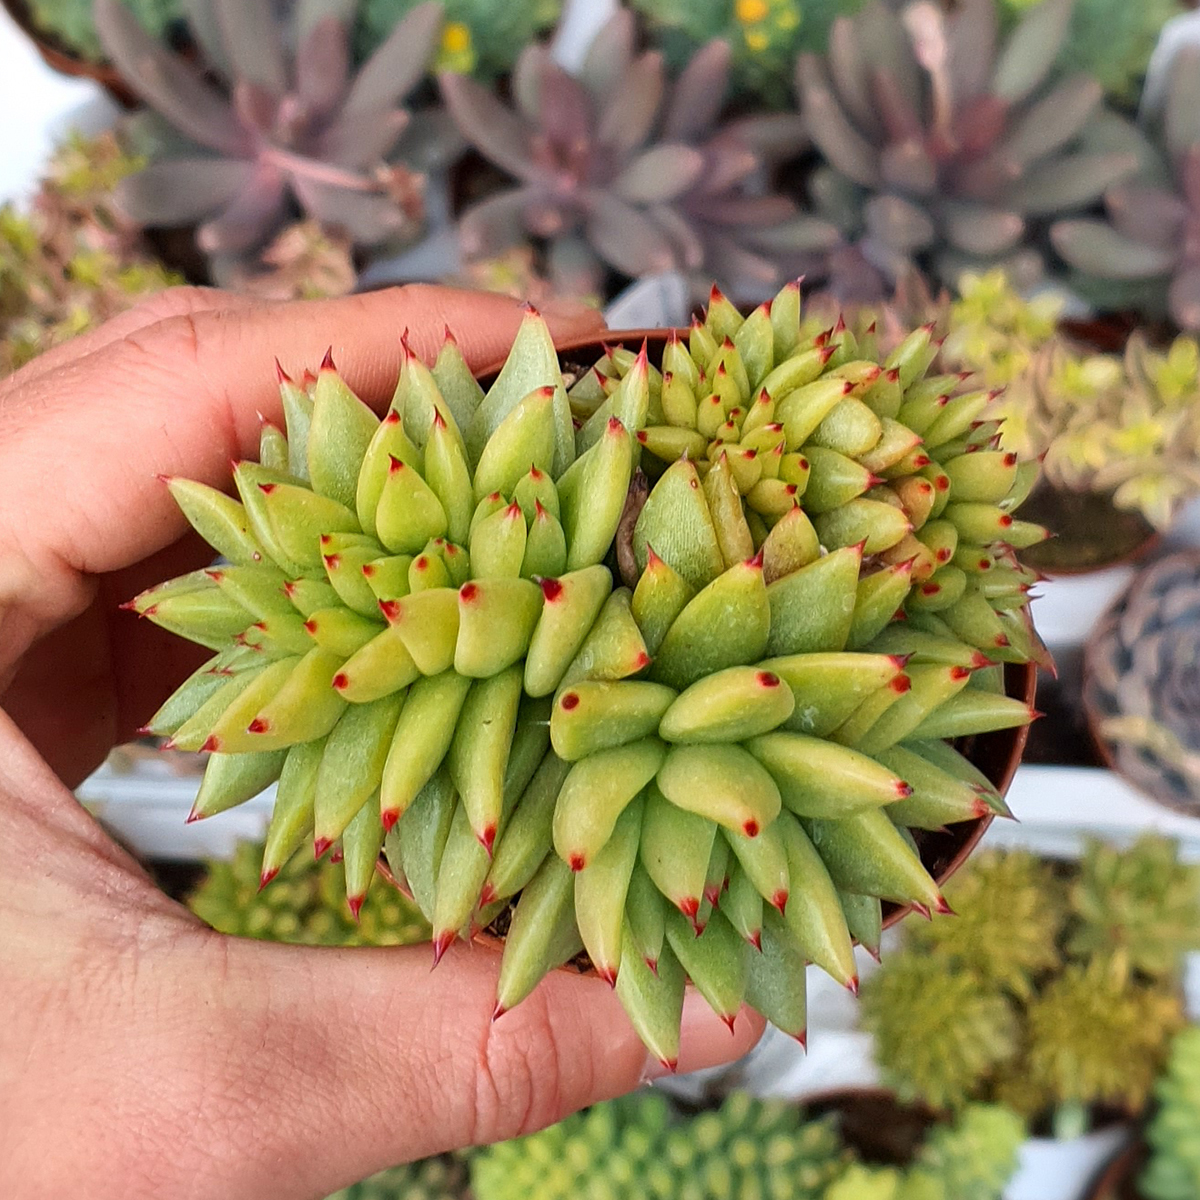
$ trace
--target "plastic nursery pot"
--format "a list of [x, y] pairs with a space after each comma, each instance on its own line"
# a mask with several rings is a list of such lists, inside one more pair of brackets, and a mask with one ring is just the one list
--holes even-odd
[[[1200, 792], [1194, 778], [1158, 755], [1153, 748], [1113, 742], [1101, 734], [1101, 724], [1107, 719], [1120, 716], [1151, 717], [1155, 714], [1128, 710], [1123, 702], [1123, 692], [1133, 695], [1135, 708], [1167, 693], [1176, 702], [1182, 717], [1195, 719], [1190, 674], [1195, 665], [1188, 644], [1174, 631], [1155, 664], [1157, 674], [1135, 690], [1123, 686], [1139, 641], [1144, 634], [1164, 635], [1159, 621], [1142, 630], [1128, 615], [1128, 610], [1161, 574], [1183, 567], [1194, 577], [1200, 578], [1200, 552], [1185, 551], [1158, 560], [1133, 579], [1094, 626], [1085, 646], [1083, 660], [1082, 705], [1090, 738], [1102, 763], [1154, 802], [1190, 817], [1200, 816]], [[1131, 635], [1136, 646], [1126, 644]], [[1148, 602], [1159, 607], [1162, 600]]]
[[1146, 1161], [1147, 1151], [1144, 1144], [1138, 1143], [1129, 1147], [1108, 1165], [1088, 1194], [1086, 1200], [1143, 1200], [1137, 1185], [1137, 1180]]
[[[1134, 1132], [1132, 1120], [1110, 1113], [1096, 1127], [1077, 1137], [1059, 1140], [1047, 1137], [1031, 1136], [1022, 1145], [1017, 1169], [1004, 1191], [1005, 1200], [1086, 1200], [1099, 1172], [1112, 1162], [1114, 1156], [1126, 1148]], [[1113, 1197], [1126, 1195], [1117, 1191]]]
[[[913, 830], [925, 867], [941, 887], [968, 860], [994, 818], [991, 814], [938, 831]], [[1029, 727], [1024, 726], [961, 739], [956, 745], [1002, 794], [1008, 790], [1027, 743]], [[584, 371], [602, 357], [606, 347], [619, 346], [637, 351], [645, 340], [649, 360], [660, 367], [663, 351], [673, 330], [666, 329], [616, 331], [606, 335], [563, 342], [558, 347], [560, 365], [564, 372]], [[1032, 705], [1036, 689], [1037, 673], [1034, 664], [1009, 664], [1005, 666], [1005, 690], [1008, 695]], [[911, 907], [885, 902], [883, 907], [884, 927], [891, 927], [911, 911]], [[485, 389], [491, 385], [503, 365], [502, 360], [476, 374]], [[686, 330], [673, 331], [686, 338]]]
[[121, 106], [128, 109], [136, 107], [139, 101], [122, 76], [108, 62], [95, 62], [81, 57], [53, 35], [36, 28], [25, 0], [0, 0], [2, 5], [18, 27], [34, 45], [42, 59], [54, 70], [67, 76], [92, 79], [97, 83]]

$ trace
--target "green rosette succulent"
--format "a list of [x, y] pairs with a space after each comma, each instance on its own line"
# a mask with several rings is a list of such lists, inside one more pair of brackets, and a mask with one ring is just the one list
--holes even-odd
[[[466, 74], [489, 81], [511, 70], [523, 49], [554, 25], [561, 12], [561, 0], [532, 0], [528, 3], [496, 3], [492, 0], [443, 0], [444, 21], [433, 65], [436, 70]], [[402, 19], [417, 6], [417, 0], [364, 0], [357, 13], [356, 45], [362, 57], [367, 57], [383, 43]]]
[[1145, 1137], [1151, 1149], [1149, 1164], [1138, 1180], [1139, 1192], [1148, 1200], [1188, 1200], [1200, 1193], [1200, 1029], [1193, 1027], [1178, 1035], [1172, 1046], [1168, 1066], [1154, 1088], [1158, 1108], [1147, 1127]]
[[342, 870], [337, 864], [295, 857], [282, 867], [272, 888], [261, 889], [262, 845], [246, 842], [239, 844], [231, 861], [210, 862], [205, 880], [187, 897], [188, 908], [218, 931], [232, 935], [305, 945], [410, 945], [428, 940], [429, 925], [413, 903], [381, 880], [374, 880], [348, 911]]
[[[497, 925], [506, 935], [495, 1015], [581, 950], [614, 986], [645, 1043], [672, 1065], [687, 977], [731, 1024], [744, 1001], [802, 1040], [806, 1024], [802, 966], [809, 960], [857, 987], [851, 936], [877, 949], [884, 901], [946, 908], [911, 833], [1006, 810], [993, 785], [943, 739], [1024, 725], [1031, 711], [1003, 694], [995, 671], [1034, 648], [1007, 550], [996, 550], [996, 536], [1024, 535], [1004, 507], [1027, 483], [1016, 464], [969, 451], [983, 407], [901, 392], [921, 374], [928, 330], [885, 370], [860, 360], [830, 366], [837, 346], [799, 344], [799, 292], [789, 288], [746, 322], [720, 298], [693, 331], [694, 352], [675, 339], [664, 373], [642, 353], [610, 352], [596, 368], [572, 370], [570, 395], [545, 324], [532, 311], [487, 393], [471, 377], [451, 338], [431, 370], [407, 350], [390, 411], [380, 420], [347, 387], [328, 358], [318, 374], [297, 383], [280, 373], [286, 431], [264, 424], [259, 462], [236, 464], [237, 500], [200, 483], [167, 481], [184, 514], [226, 559], [131, 601], [141, 615], [215, 652], [151, 719], [146, 731], [211, 755], [192, 818], [207, 817], [280, 783], [264, 852], [264, 883], [309, 839], [318, 858], [341, 840], [348, 897], [362, 897], [381, 849], [432, 925], [435, 963], [456, 938]], [[895, 384], [880, 403], [949, 413], [930, 444], [962, 448], [927, 478], [910, 462], [896, 486], [943, 520], [920, 527], [928, 573], [914, 589], [916, 551], [901, 546], [915, 524], [895, 499], [859, 498], [867, 466], [831, 450], [826, 500], [842, 489], [842, 505], [812, 503], [812, 519], [799, 501], [817, 494], [767, 468], [751, 485], [733, 473], [728, 455], [680, 457], [661, 473], [638, 513], [626, 508], [636, 455], [647, 465], [674, 402], [669, 378], [741, 379], [780, 408], [763, 460], [804, 475], [789, 438], [812, 453], [851, 430], [865, 459], [883, 435], [883, 420], [851, 391]], [[951, 565], [960, 529], [971, 553], [999, 572], [990, 592]], [[909, 426], [880, 453], [893, 466], [920, 442]], [[620, 587], [609, 565], [614, 542], [632, 586]]]
[[719, 1109], [686, 1118], [673, 1114], [663, 1095], [645, 1091], [597, 1106], [538, 1133], [483, 1149], [471, 1161], [471, 1184], [476, 1200], [521, 1200], [533, 1196], [543, 1200], [591, 1195], [669, 1200], [682, 1196], [711, 1200], [732, 1196], [756, 1196], [766, 1200], [818, 1200], [841, 1170], [844, 1158], [835, 1128], [829, 1120], [805, 1122], [801, 1110], [787, 1102], [755, 1100], [743, 1092], [731, 1092]]
[[1069, 892], [1074, 924], [1066, 945], [1069, 953], [1081, 959], [1104, 959], [1118, 977], [1125, 978], [1132, 974], [1179, 984], [1181, 951], [1200, 949], [1200, 879], [1194, 869], [1180, 862], [1174, 844], [1167, 838], [1147, 835], [1125, 851], [1097, 841], [1090, 844]]

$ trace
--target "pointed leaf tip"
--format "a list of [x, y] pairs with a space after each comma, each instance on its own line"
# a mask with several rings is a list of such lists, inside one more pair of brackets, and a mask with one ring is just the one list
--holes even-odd
[[200, 752], [218, 752], [221, 744], [220, 739], [214, 735], [210, 735], [200, 747]]
[[453, 930], [445, 930], [433, 937], [432, 946], [433, 968], [437, 967], [446, 952], [457, 936]]
[[286, 383], [291, 384], [293, 381], [282, 366], [279, 358], [275, 357], [274, 361], [278, 383], [282, 384]]
[[200, 812], [193, 806], [187, 817], [185, 819], [185, 824], [190, 824], [203, 819], [204, 814]]
[[353, 896], [347, 895], [347, 903], [353, 919], [357, 923], [359, 922], [361, 909], [365, 900], [365, 893]]
[[258, 892], [261, 892], [275, 879], [279, 872], [278, 866], [262, 870], [260, 877]]
[[332, 354], [332, 348], [330, 345], [327, 349], [320, 365], [320, 370], [325, 371], [325, 370], [334, 371], [336, 370]]
[[314, 838], [313, 848], [314, 854], [314, 860], [319, 861], [328, 851], [333, 843], [333, 839], [326, 837]]
[[860, 989], [860, 981], [858, 976], [854, 975], [846, 983], [847, 990], [857, 999]]

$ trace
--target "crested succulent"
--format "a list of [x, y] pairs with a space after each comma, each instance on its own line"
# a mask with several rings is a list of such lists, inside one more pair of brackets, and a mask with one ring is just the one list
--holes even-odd
[[753, 116], [715, 128], [728, 74], [729, 50], [720, 42], [704, 47], [670, 89], [657, 51], [635, 52], [632, 14], [622, 9], [598, 33], [577, 76], [557, 65], [544, 45], [527, 45], [514, 69], [513, 108], [469, 78], [443, 73], [441, 91], [461, 134], [498, 167], [520, 181], [467, 209], [459, 223], [460, 244], [466, 259], [487, 258], [524, 238], [543, 240], [550, 278], [571, 280], [576, 290], [597, 291], [605, 268], [634, 277], [669, 269], [716, 272], [735, 290], [751, 288], [766, 296], [780, 280], [768, 257], [774, 241], [807, 243], [814, 235], [792, 202], [779, 195], [750, 196], [745, 183], [764, 162], [793, 153], [801, 144], [802, 124], [792, 116]]
[[1189, 1200], [1200, 1193], [1200, 1028], [1192, 1027], [1178, 1035], [1173, 1043], [1167, 1068], [1156, 1085], [1157, 1111], [1147, 1126], [1145, 1136], [1151, 1150], [1148, 1166], [1138, 1180], [1139, 1193], [1148, 1200]]
[[[1137, 4], [1113, 4], [1108, 0], [1075, 0], [1069, 28], [1057, 61], [1060, 71], [1085, 71], [1100, 83], [1108, 96], [1129, 109], [1136, 108], [1147, 66], [1163, 27], [1167, 21], [1187, 11], [1183, 0], [1150, 0]], [[1006, 28], [1012, 25], [1041, 0], [1003, 0], [1003, 18]]]
[[796, 85], [811, 136], [828, 163], [814, 174], [811, 187], [816, 209], [840, 227], [848, 244], [830, 258], [831, 288], [842, 298], [875, 299], [917, 262], [951, 285], [965, 267], [989, 261], [1023, 262], [1027, 271], [1038, 256], [1031, 246], [1030, 228], [1042, 218], [1082, 209], [1139, 165], [1135, 153], [1109, 148], [1115, 116], [1101, 113], [1101, 85], [1081, 74], [1050, 84], [1051, 71], [1067, 30], [1073, 0], [1046, 0], [1032, 9], [1003, 43], [998, 38], [996, 0], [962, 0], [950, 14], [932, 0], [911, 4], [900, 17], [874, 0], [852, 18], [842, 17], [833, 23], [828, 60], [805, 54], [798, 61]]
[[342, 869], [331, 862], [317, 862], [296, 857], [282, 867], [274, 886], [262, 891], [260, 878], [263, 845], [239, 842], [232, 861], [210, 861], [204, 881], [186, 898], [189, 909], [221, 933], [288, 943], [314, 945], [410, 945], [428, 940], [429, 925], [414, 904], [381, 880], [374, 881], [353, 917], [346, 909]]
[[[148, 723], [173, 746], [212, 752], [192, 817], [216, 814], [280, 780], [261, 870], [266, 883], [309, 837], [319, 858], [340, 838], [351, 904], [359, 902], [380, 851], [432, 924], [435, 962], [455, 939], [491, 927], [505, 935], [496, 1017], [581, 950], [617, 991], [641, 1037], [664, 1063], [675, 1063], [685, 979], [731, 1024], [745, 1001], [800, 1040], [806, 1029], [803, 963], [813, 960], [851, 989], [857, 986], [851, 936], [877, 950], [884, 900], [944, 911], [942, 895], [918, 857], [920, 831], [1007, 811], [994, 785], [944, 739], [1025, 725], [1030, 707], [1003, 694], [997, 664], [1040, 653], [1024, 614], [1024, 580], [997, 539], [1032, 541], [1044, 535], [1008, 516], [1031, 476], [973, 441], [994, 436], [981, 397], [939, 401], [945, 381], [921, 379], [931, 346], [925, 329], [884, 370], [830, 341], [799, 345], [799, 290], [792, 286], [744, 321], [720, 294], [684, 343], [672, 338], [661, 373], [642, 352], [610, 350], [594, 368], [572, 369], [570, 395], [544, 323], [531, 312], [486, 396], [449, 339], [431, 372], [407, 349], [391, 409], [381, 422], [344, 384], [330, 361], [302, 385], [280, 376], [287, 431], [264, 424], [259, 462], [235, 466], [238, 501], [196, 482], [167, 481], [186, 516], [228, 561], [148, 590], [129, 603], [139, 614], [216, 652]], [[735, 422], [742, 384], [779, 417], [754, 424], [776, 447], [755, 479], [733, 472], [729, 454], [681, 456], [663, 472], [651, 465], [664, 430], [708, 444], [697, 427], [663, 425], [685, 387], [711, 409], [701, 378], [715, 380], [723, 424]], [[625, 507], [637, 453], [659, 477], [638, 513]], [[945, 471], [910, 461], [920, 436], [869, 406], [918, 420]], [[829, 474], [802, 486], [810, 471], [784, 443], [828, 454]], [[872, 468], [893, 472], [894, 500], [860, 497]], [[609, 565], [614, 544], [631, 586], [616, 587]], [[954, 568], [955, 546], [973, 561]]]
[[719, 1109], [684, 1118], [673, 1114], [662, 1094], [644, 1091], [594, 1107], [534, 1135], [485, 1148], [471, 1159], [471, 1184], [476, 1200], [504, 1200], [536, 1196], [540, 1200], [588, 1195], [673, 1200], [684, 1195], [699, 1200], [732, 1200], [736, 1197], [759, 1197], [763, 1200], [820, 1200], [828, 1183], [840, 1173], [844, 1158], [835, 1129], [828, 1120], [805, 1122], [801, 1110], [788, 1102], [755, 1100], [743, 1092], [731, 1092]]
[[139, 231], [114, 209], [110, 190], [141, 165], [110, 133], [91, 139], [73, 136], [57, 151], [26, 213], [13, 205], [0, 206], [0, 376], [9, 373], [39, 353], [131, 307], [139, 299], [181, 281], [150, 256], [141, 244]]
[[467, 1163], [460, 1156], [442, 1155], [391, 1168], [333, 1194], [326, 1200], [462, 1200], [469, 1196]]
[[[962, 929], [908, 930], [904, 952], [889, 959], [863, 990], [864, 1025], [874, 1033], [884, 1077], [907, 1097], [953, 1108], [971, 1100], [999, 1101], [1034, 1122], [1048, 1116], [1057, 1132], [1086, 1129], [1086, 1109], [1096, 1104], [1139, 1112], [1183, 1017], [1180, 977], [1184, 953], [1195, 941], [1194, 925], [1184, 928], [1200, 878], [1195, 869], [1179, 865], [1177, 848], [1151, 838], [1130, 852], [1126, 863], [1110, 848], [1092, 842], [1070, 879], [1055, 878], [1027, 852], [991, 853], [979, 857], [947, 885], [947, 897], [963, 920]], [[1033, 914], [1039, 933], [1024, 929], [1038, 887], [1043, 909]], [[963, 1033], [964, 1013], [976, 1033]], [[1151, 879], [1157, 869], [1165, 874], [1162, 883]], [[1145, 950], [1126, 948], [1140, 938]]]
[[[92, 0], [27, 0], [29, 18], [36, 29], [55, 38], [62, 48], [86, 60], [97, 61], [104, 57], [95, 25]], [[185, 0], [121, 0], [142, 27], [154, 37], [163, 37], [173, 24], [184, 17]]]
[[[1165, 310], [1182, 330], [1200, 331], [1200, 260], [1195, 233], [1200, 219], [1200, 124], [1195, 96], [1200, 85], [1200, 47], [1182, 47], [1171, 62], [1165, 107], [1150, 133], [1152, 142], [1145, 147], [1148, 160], [1135, 178], [1116, 182], [1104, 194], [1107, 221], [1092, 217], [1057, 221], [1050, 231], [1056, 251], [1089, 280], [1086, 286], [1088, 297], [1119, 307], [1127, 302], [1132, 288], [1143, 306]], [[1094, 281], [1108, 281], [1108, 288], [1098, 287]]]
[[146, 32], [118, 0], [96, 0], [96, 24], [106, 52], [134, 90], [173, 130], [168, 150], [120, 187], [119, 202], [134, 219], [150, 227], [199, 223], [197, 242], [220, 273], [223, 262], [254, 254], [301, 211], [364, 246], [413, 233], [420, 216], [419, 179], [407, 166], [388, 162], [411, 118], [399, 102], [424, 78], [441, 22], [440, 7], [426, 3], [413, 10], [365, 65], [351, 70], [347, 26], [333, 14], [321, 16], [303, 4], [288, 4], [286, 30], [270, 4], [245, 5], [236, 0], [204, 0], [189, 7], [190, 28], [203, 53], [204, 66], [175, 55]]
[[907, 1168], [853, 1165], [826, 1190], [823, 1200], [998, 1200], [1016, 1168], [1019, 1147], [1025, 1136], [1025, 1124], [1016, 1114], [998, 1105], [967, 1105], [952, 1123], [936, 1123]]
[[646, 23], [651, 43], [662, 50], [670, 67], [681, 70], [701, 46], [717, 37], [730, 44], [733, 54], [733, 95], [756, 97], [774, 109], [787, 106], [790, 88], [789, 76], [798, 51], [823, 49], [833, 18], [860, 9], [863, 0], [665, 0], [635, 0], [633, 5]]
[[[561, 0], [532, 0], [528, 3], [499, 4], [491, 0], [443, 0], [445, 19], [434, 63], [435, 69], [467, 74], [489, 81], [511, 69], [522, 49], [556, 23], [561, 11]], [[398, 22], [416, 6], [417, 0], [364, 0], [358, 10], [356, 44], [361, 53], [368, 56], [388, 37]]]
[[1153, 799], [1188, 813], [1200, 813], [1200, 740], [1196, 718], [1195, 646], [1200, 614], [1200, 563], [1193, 554], [1183, 553], [1158, 561], [1139, 574], [1091, 634], [1086, 652], [1084, 700], [1092, 729], [1110, 755], [1114, 768]]

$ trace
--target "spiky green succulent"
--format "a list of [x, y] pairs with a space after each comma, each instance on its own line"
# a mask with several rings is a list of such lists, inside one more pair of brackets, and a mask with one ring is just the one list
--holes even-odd
[[999, 1105], [973, 1105], [966, 1106], [952, 1123], [936, 1123], [908, 1168], [853, 1165], [826, 1190], [823, 1200], [998, 1200], [1015, 1170], [1019, 1147], [1025, 1136], [1025, 1124], [1016, 1114]]
[[1106, 307], [1123, 307], [1133, 294], [1144, 308], [1167, 313], [1182, 330], [1200, 331], [1200, 266], [1195, 234], [1200, 216], [1200, 201], [1195, 180], [1200, 169], [1200, 124], [1197, 119], [1197, 90], [1200, 86], [1200, 48], [1184, 45], [1171, 61], [1165, 105], [1150, 129], [1150, 141], [1141, 143], [1143, 166], [1136, 177], [1114, 183], [1104, 194], [1107, 219], [1087, 218], [1057, 221], [1050, 231], [1054, 247], [1062, 257], [1085, 277], [1082, 286], [1088, 297]]
[[1103, 959], [1119, 977], [1139, 976], [1178, 982], [1183, 951], [1200, 949], [1200, 877], [1194, 868], [1179, 861], [1176, 846], [1166, 837], [1146, 835], [1124, 851], [1095, 840], [1088, 848], [1071, 888], [1070, 900], [1074, 921], [1066, 949], [1080, 959]]
[[[94, 22], [93, 0], [27, 0], [29, 16], [36, 30], [54, 36], [64, 49], [90, 61], [101, 61], [103, 53]], [[172, 25], [184, 17], [185, 0], [121, 0], [142, 27], [155, 37], [163, 37]]]
[[[217, 652], [154, 716], [146, 729], [178, 747], [212, 752], [192, 817], [212, 816], [280, 780], [262, 867], [267, 881], [309, 837], [319, 858], [340, 838], [350, 898], [363, 895], [382, 845], [397, 877], [433, 924], [435, 962], [454, 939], [503, 918], [506, 940], [495, 1011], [500, 1015], [581, 948], [617, 990], [639, 1033], [665, 1063], [675, 1062], [685, 978], [731, 1023], [745, 1000], [794, 1037], [805, 1036], [804, 962], [815, 961], [848, 987], [857, 986], [851, 936], [877, 949], [884, 900], [941, 910], [945, 904], [911, 833], [1006, 810], [992, 783], [942, 739], [1024, 725], [1029, 706], [1002, 693], [990, 658], [1023, 661], [1025, 625], [991, 602], [1025, 598], [1006, 564], [995, 592], [968, 590], [933, 616], [912, 594], [913, 562], [881, 560], [909, 531], [908, 516], [884, 500], [847, 501], [806, 516], [799, 487], [768, 473], [744, 494], [725, 457], [672, 463], [618, 538], [635, 460], [671, 403], [668, 380], [642, 353], [609, 352], [621, 379], [584, 369], [568, 392], [545, 324], [531, 312], [486, 396], [449, 340], [431, 371], [407, 350], [392, 406], [382, 422], [351, 393], [328, 360], [305, 387], [281, 378], [287, 433], [266, 423], [258, 462], [235, 466], [238, 501], [196, 482], [168, 481], [184, 513], [228, 561], [142, 593], [130, 607]], [[881, 418], [849, 392], [882, 375], [878, 365], [849, 362], [822, 380], [832, 346], [799, 346], [799, 298], [794, 287], [777, 297], [768, 327], [717, 301], [691, 337], [718, 350], [722, 368], [672, 345], [679, 370], [738, 379], [750, 363], [756, 396], [774, 391], [800, 446], [819, 428], [838, 434], [840, 405], [882, 438]], [[988, 529], [1020, 530], [998, 503], [1023, 486], [1018, 472], [983, 449], [966, 453], [978, 411], [929, 401], [964, 447], [922, 493], [951, 500], [929, 560], [953, 555], [959, 519], [987, 555]], [[928, 347], [928, 330], [891, 366], [897, 411]], [[615, 540], [633, 586], [616, 588], [608, 565]], [[592, 413], [574, 430], [572, 409]]]
[[1148, 1200], [1189, 1200], [1200, 1193], [1200, 1028], [1192, 1027], [1178, 1035], [1172, 1045], [1167, 1067], [1155, 1087], [1157, 1110], [1147, 1127], [1145, 1137], [1151, 1149], [1149, 1164], [1138, 1180], [1139, 1193]]
[[662, 51], [670, 67], [683, 69], [702, 44], [719, 37], [731, 46], [733, 57], [733, 95], [753, 98], [773, 108], [785, 107], [790, 98], [790, 77], [796, 54], [802, 50], [823, 51], [831, 23], [837, 16], [858, 11], [864, 0], [634, 0], [634, 6], [646, 23], [648, 40]]
[[1193, 668], [1200, 605], [1197, 601], [1200, 563], [1194, 553], [1184, 552], [1157, 561], [1137, 576], [1095, 629], [1087, 645], [1084, 701], [1091, 726], [1110, 753], [1114, 767], [1132, 783], [1158, 801], [1192, 815], [1200, 811], [1200, 747], [1196, 718], [1197, 697]]
[[[1016, 851], [1004, 853], [990, 852], [973, 859], [970, 870], [961, 872], [946, 886], [946, 899], [958, 916], [955, 921], [937, 922], [909, 930], [907, 938], [915, 954], [931, 953], [962, 966], [988, 988], [1006, 992], [1021, 1000], [1029, 999], [1036, 981], [1060, 963], [1059, 939], [1066, 917], [1061, 885], [1050, 864], [1027, 852]], [[1097, 895], [1091, 903], [1103, 911], [1104, 901]]]
[[613, 1197], [649, 1197], [664, 1200], [687, 1196], [700, 1200], [725, 1200], [753, 1196], [768, 1200], [817, 1200], [840, 1170], [845, 1157], [831, 1121], [805, 1122], [800, 1109], [788, 1102], [755, 1100], [743, 1092], [732, 1092], [718, 1109], [685, 1119], [673, 1113], [663, 1095], [644, 1090], [619, 1100], [600, 1104], [539, 1133], [486, 1148], [471, 1160], [471, 1184], [476, 1200], [502, 1200], [530, 1197], [547, 1200], [584, 1194]]
[[141, 243], [140, 231], [118, 212], [112, 202], [112, 189], [143, 164], [110, 133], [89, 139], [74, 134], [56, 151], [29, 206], [0, 206], [0, 375], [7, 374], [38, 354], [122, 312], [150, 294], [182, 281], [152, 258]]
[[469, 1195], [467, 1162], [460, 1156], [442, 1155], [391, 1168], [333, 1194], [326, 1200], [465, 1200]]
[[[467, 74], [489, 81], [511, 70], [521, 51], [556, 22], [561, 12], [561, 0], [532, 0], [528, 3], [496, 3], [492, 0], [442, 0], [445, 17], [434, 63], [435, 69]], [[416, 6], [417, 0], [364, 0], [357, 13], [356, 44], [363, 57], [368, 56], [388, 37], [399, 21]]]
[[951, 284], [965, 266], [992, 261], [1022, 262], [1028, 270], [1039, 259], [1029, 232], [1042, 217], [1080, 210], [1138, 166], [1135, 154], [1101, 145], [1101, 131], [1118, 118], [1101, 114], [1102, 89], [1096, 81], [1081, 75], [1050, 83], [1052, 68], [1067, 31], [1072, 0], [1046, 0], [1031, 10], [1007, 39], [999, 39], [996, 0], [962, 0], [950, 13], [932, 0], [908, 6], [901, 17], [876, 0], [852, 18], [839, 18], [832, 27], [828, 60], [803, 54], [797, 67], [797, 87], [812, 137], [827, 161], [812, 177], [814, 207], [843, 230], [847, 245], [830, 258], [831, 286], [842, 298], [875, 299], [917, 263]]
[[467, 209], [457, 228], [465, 259], [490, 258], [511, 245], [534, 239], [545, 246], [546, 273], [564, 290], [600, 292], [608, 269], [633, 277], [672, 269], [715, 276], [731, 289], [767, 296], [781, 283], [777, 252], [837, 234], [828, 226], [813, 228], [800, 217], [796, 204], [779, 193], [762, 193], [761, 177], [767, 164], [795, 152], [804, 141], [803, 123], [792, 114], [752, 115], [719, 126], [718, 119], [729, 71], [729, 47], [717, 41], [703, 47], [675, 83], [668, 85], [660, 53], [635, 51], [633, 14], [620, 9], [596, 36], [577, 75], [564, 70], [541, 43], [525, 47], [514, 71], [513, 107], [468, 77], [442, 73], [442, 93], [459, 131], [479, 152], [516, 181]]
[[286, 24], [269, 4], [244, 4], [239, 0], [199, 0], [189, 6], [190, 29], [203, 54], [202, 64], [185, 60], [149, 35], [118, 0], [96, 0], [96, 23], [104, 49], [134, 91], [172, 128], [172, 136], [159, 144], [154, 162], [123, 183], [118, 200], [134, 219], [147, 226], [198, 225], [196, 240], [219, 274], [231, 262], [255, 253], [301, 212], [367, 246], [414, 233], [421, 214], [420, 180], [413, 168], [389, 162], [402, 133], [415, 122], [400, 102], [425, 76], [442, 17], [437, 3], [416, 7], [363, 66], [352, 69], [345, 21], [301, 4], [286, 6]]
[[958, 1109], [984, 1094], [981, 1084], [1016, 1057], [1022, 1040], [1017, 1012], [1009, 997], [948, 958], [931, 956], [917, 948], [890, 955], [883, 970], [872, 975], [863, 988], [861, 1010], [863, 1026], [873, 1035], [885, 1081], [905, 1100], [919, 1100], [937, 1109]]
[[210, 861], [205, 878], [186, 900], [193, 912], [221, 933], [289, 943], [316, 945], [411, 945], [428, 940], [430, 926], [413, 903], [381, 880], [373, 880], [363, 897], [356, 897], [352, 911], [348, 913], [342, 869], [337, 864], [295, 857], [282, 867], [271, 889], [261, 889], [262, 844], [241, 842], [231, 861]]

